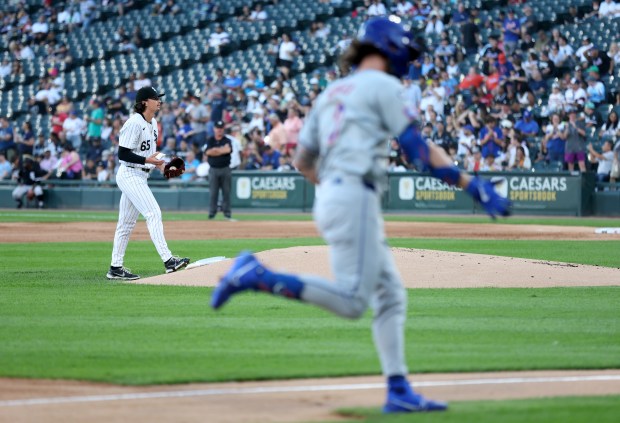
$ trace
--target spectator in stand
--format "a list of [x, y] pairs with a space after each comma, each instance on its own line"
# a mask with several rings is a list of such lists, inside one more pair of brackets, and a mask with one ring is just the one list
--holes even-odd
[[605, 87], [603, 83], [593, 76], [588, 76], [587, 78], [588, 86], [586, 92], [588, 97], [588, 101], [593, 103], [596, 106], [600, 105], [605, 102], [606, 96]]
[[368, 7], [366, 13], [366, 15], [370, 17], [375, 16], [383, 16], [387, 15], [387, 10], [385, 6], [381, 0], [372, 0], [370, 5]]
[[134, 6], [134, 0], [117, 0], [116, 4], [117, 6], [117, 12], [119, 16], [123, 16], [127, 10], [128, 10]]
[[445, 124], [442, 120], [437, 120], [434, 125], [434, 129], [433, 133], [431, 137], [431, 141], [435, 144], [442, 147], [448, 154], [450, 149], [456, 147], [456, 144], [449, 133], [446, 131]]
[[597, 164], [596, 175], [597, 182], [610, 182], [610, 174], [614, 158], [613, 147], [613, 143], [610, 139], [603, 142], [602, 149], [602, 153], [597, 152], [592, 145], [592, 143], [588, 143], [588, 151], [592, 162]]
[[223, 119], [223, 111], [227, 108], [228, 104], [227, 100], [224, 95], [224, 89], [217, 87], [212, 90], [211, 95], [210, 102], [211, 112], [210, 121], [207, 125], [207, 132], [209, 136], [212, 136], [213, 130], [213, 123], [219, 121]]
[[539, 30], [536, 37], [535, 38], [535, 44], [534, 48], [537, 53], [539, 54], [544, 50], [546, 50], [551, 43], [551, 41], [548, 36], [546, 32], [543, 30]]
[[573, 65], [574, 63], [575, 52], [572, 46], [568, 42], [568, 41], [564, 35], [560, 35], [558, 42], [558, 48], [559, 54], [567, 58], [568, 59], [561, 64]]
[[248, 123], [244, 132], [251, 133], [254, 129], [258, 129], [262, 133], [265, 129], [265, 124], [263, 114], [264, 116], [264, 110], [262, 106], [258, 106], [252, 111], [251, 118], [250, 122]]
[[599, 75], [612, 75], [615, 67], [614, 62], [607, 53], [601, 51], [597, 46], [593, 46], [592, 48], [587, 51], [584, 55], [587, 61], [587, 63], [583, 66], [587, 68], [597, 67], [599, 69], [597, 71]]
[[263, 150], [261, 170], [277, 170], [279, 166], [280, 162], [281, 153], [278, 149], [273, 148], [268, 144], [266, 144]]
[[111, 174], [110, 170], [106, 169], [106, 165], [103, 161], [99, 161], [96, 165], [96, 180], [100, 183], [102, 183], [110, 181], [111, 175]]
[[483, 166], [484, 160], [482, 156], [481, 150], [478, 146], [474, 146], [471, 151], [472, 152], [465, 157], [464, 168], [469, 172], [480, 172]]
[[425, 28], [425, 35], [437, 35], [441, 34], [444, 30], [444, 25], [443, 23], [436, 13], [432, 12], [429, 17], [429, 20]]
[[288, 33], [284, 33], [281, 37], [281, 41], [279, 45], [278, 52], [278, 56], [277, 64], [281, 73], [287, 80], [292, 67], [294, 58], [299, 54], [296, 44], [292, 40]]
[[508, 170], [515, 171], [529, 171], [532, 166], [531, 160], [525, 153], [525, 149], [520, 145], [516, 147], [516, 154], [514, 162], [511, 167], [509, 166]]
[[348, 48], [351, 43], [352, 39], [352, 37], [349, 33], [345, 32], [344, 31], [341, 35], [341, 39], [337, 42], [335, 47], [329, 52], [335, 56], [339, 56]]
[[479, 74], [476, 66], [470, 66], [468, 73], [461, 81], [459, 85], [459, 90], [469, 90], [473, 88], [476, 88], [480, 86], [484, 83], [484, 76]]
[[483, 158], [482, 165], [481, 163], [480, 170], [482, 172], [500, 172], [503, 170], [501, 157], [494, 157], [491, 155]]
[[620, 6], [612, 0], [605, 0], [599, 4], [598, 17], [602, 19], [607, 18], [611, 19], [620, 15]]
[[466, 125], [459, 131], [458, 138], [457, 156], [463, 159], [468, 155], [472, 154], [472, 149], [476, 146], [477, 140], [475, 134], [475, 130], [473, 126], [468, 124]]
[[[545, 131], [545, 135], [542, 141], [547, 152], [544, 160], [555, 162], [564, 161], [565, 147], [568, 131], [567, 124], [560, 121], [560, 115], [556, 113], [552, 115], [549, 123]], [[577, 111], [574, 110], [569, 113], [577, 116]]]
[[265, 139], [265, 143], [271, 146], [273, 150], [282, 151], [286, 147], [288, 138], [288, 134], [284, 126], [281, 122], [280, 117], [275, 113], [271, 113], [268, 117], [268, 121], [270, 129], [268, 135]]
[[535, 119], [534, 120], [530, 110], [524, 110], [522, 119], [518, 120], [515, 125], [515, 129], [521, 133], [525, 137], [535, 137], [540, 133], [540, 128], [538, 124]]
[[454, 45], [449, 42], [451, 41], [447, 38], [442, 38], [439, 44], [435, 50], [435, 57], [441, 58], [445, 64], [448, 64], [450, 58], [454, 57], [456, 53], [456, 49]]
[[525, 93], [529, 88], [528, 83], [528, 79], [525, 71], [522, 66], [522, 59], [518, 56], [513, 59], [512, 64], [512, 68], [506, 81], [507, 86], [507, 90], [511, 90], [516, 93], [521, 94]]
[[489, 115], [485, 120], [485, 124], [479, 134], [479, 144], [481, 148], [482, 155], [485, 159], [491, 155], [493, 158], [498, 157], [504, 148], [503, 134], [501, 130], [497, 125], [496, 119]]
[[198, 13], [201, 18], [206, 19], [209, 15], [213, 13], [217, 13], [219, 9], [219, 6], [215, 4], [212, 0], [203, 0], [203, 1], [198, 9], [197, 8]]
[[49, 32], [49, 26], [46, 20], [45, 15], [40, 15], [37, 20], [32, 26], [31, 32], [33, 37], [33, 41], [37, 44], [41, 44], [44, 43], [48, 36]]
[[87, 119], [88, 123], [87, 130], [87, 140], [91, 145], [95, 139], [100, 142], [104, 116], [105, 116], [105, 111], [104, 111], [102, 102], [99, 98], [95, 97], [89, 102], [89, 106], [91, 110], [90, 114]]
[[502, 51], [498, 45], [498, 39], [496, 35], [493, 34], [489, 36], [487, 45], [485, 45], [481, 51], [481, 57], [483, 61], [482, 66], [482, 73], [489, 76], [491, 66], [495, 64], [497, 60], [499, 55]]
[[587, 101], [587, 94], [581, 85], [581, 81], [574, 77], [570, 80], [570, 84], [568, 88], [565, 92], [565, 111], [568, 112], [573, 109], [579, 109], [583, 107]]
[[87, 159], [93, 159], [93, 166], [97, 162], [102, 159], [103, 149], [100, 139], [94, 138], [88, 148], [84, 156]]
[[521, 53], [524, 53], [534, 49], [535, 47], [535, 41], [531, 32], [526, 32], [522, 34], [520, 43], [519, 44], [519, 49]]
[[47, 173], [45, 179], [52, 177], [55, 171], [58, 164], [58, 158], [56, 154], [55, 148], [50, 140], [47, 141], [53, 146], [45, 149], [40, 157], [40, 168]]
[[462, 25], [468, 22], [470, 15], [466, 9], [464, 4], [460, 1], [457, 5], [456, 9], [453, 11], [451, 19], [451, 23], [457, 25]]
[[32, 124], [28, 121], [25, 121], [22, 125], [21, 129], [15, 138], [15, 142], [17, 146], [18, 153], [22, 158], [24, 155], [33, 156], [33, 150], [35, 143], [35, 136], [32, 128]]
[[82, 18], [78, 8], [77, 8], [69, 2], [65, 9], [58, 14], [57, 18], [57, 22], [60, 26], [60, 28], [65, 30], [70, 33], [75, 29], [80, 27], [82, 22]]
[[[79, 4], [80, 8], [80, 13], [82, 20], [82, 27], [85, 29], [89, 27], [91, 22], [94, 18], [94, 12], [98, 7], [93, 0], [80, 0]], [[123, 0], [126, 1], [131, 1], [133, 5], [133, 0]]]
[[259, 151], [257, 143], [253, 141], [249, 141], [243, 151], [242, 156], [242, 160], [240, 168], [244, 170], [257, 170], [261, 168], [262, 164], [262, 156]]
[[554, 82], [552, 86], [552, 92], [549, 96], [547, 104], [547, 115], [553, 113], [561, 113], [565, 108], [565, 97], [560, 90], [561, 88], [559, 82]]
[[170, 137], [165, 138], [165, 145], [162, 149], [161, 152], [167, 156], [172, 157], [176, 155], [176, 139], [172, 136], [168, 136]]
[[508, 16], [504, 19], [503, 24], [502, 30], [504, 39], [504, 50], [506, 55], [511, 56], [517, 48], [520, 39], [521, 33], [521, 23], [519, 19], [515, 16], [515, 12], [511, 7], [508, 11]]
[[531, 76], [528, 82], [529, 89], [535, 97], [538, 97], [546, 95], [547, 89], [547, 84], [543, 77], [542, 73], [538, 69], [534, 69], [531, 74]]
[[408, 17], [412, 15], [413, 11], [413, 5], [410, 1], [404, 0], [398, 0], [394, 6], [392, 8], [393, 13], [394, 13], [402, 18]]
[[616, 138], [620, 136], [620, 120], [618, 119], [618, 115], [616, 111], [612, 110], [609, 114], [606, 122], [601, 128], [599, 132], [599, 137], [604, 138], [602, 137], [611, 138]]
[[441, 87], [437, 79], [432, 79], [427, 87], [422, 94], [422, 99], [420, 103], [420, 108], [422, 112], [426, 114], [426, 120], [428, 121], [429, 118], [427, 112], [430, 106], [438, 115], [443, 116], [444, 108], [443, 101], [447, 98], [445, 88]]
[[559, 49], [559, 45], [555, 43], [551, 45], [551, 49], [549, 53], [548, 54], [549, 59], [551, 60], [556, 68], [562, 67], [566, 63], [569, 58]]
[[[156, 9], [154, 6], [154, 10], [154, 14], [163, 15], [175, 15], [182, 11], [181, 10], [180, 6], [176, 4], [174, 0], [166, 0], [161, 6]], [[160, 5], [155, 5], [155, 6], [159, 6]]]
[[585, 105], [584, 110], [583, 116], [583, 120], [585, 124], [586, 129], [591, 130], [595, 130], [601, 127], [602, 123], [602, 119], [600, 115], [596, 109], [596, 107], [593, 103], [588, 101]]
[[589, 36], [585, 35], [584, 35], [582, 39], [582, 43], [580, 47], [577, 49], [574, 55], [579, 62], [586, 62], [587, 60], [585, 53], [589, 50], [594, 47], [594, 45], [590, 40]]
[[82, 143], [82, 137], [86, 129], [86, 125], [84, 121], [78, 116], [75, 110], [71, 110], [68, 116], [63, 123], [63, 129], [65, 136], [67, 140], [75, 149], [80, 150]]
[[11, 75], [12, 71], [12, 64], [10, 58], [6, 56], [4, 56], [0, 65], [0, 79], [3, 79]]
[[207, 135], [207, 124], [209, 121], [209, 112], [204, 104], [202, 104], [200, 96], [193, 94], [191, 103], [185, 110], [186, 115], [189, 116], [192, 131], [192, 135], [186, 140], [190, 143], [202, 147], [206, 141]]
[[547, 80], [553, 77], [557, 76], [555, 66], [552, 60], [550, 59], [547, 51], [542, 51], [540, 55], [539, 65], [539, 69], [542, 75], [543, 79]]
[[586, 172], [585, 162], [586, 156], [586, 137], [585, 122], [577, 119], [577, 113], [573, 111], [569, 115], [569, 121], [567, 125], [567, 134], [564, 159], [568, 166], [568, 171], [573, 171], [575, 161], [578, 162], [579, 169], [582, 173]]
[[196, 154], [191, 150], [189, 150], [185, 158], [186, 170], [181, 176], [180, 181], [183, 182], [188, 182], [193, 181], [197, 179], [196, 171], [201, 162], [196, 158]]
[[45, 138], [44, 134], [40, 133], [37, 136], [32, 149], [32, 156], [36, 158], [42, 157], [44, 152], [49, 149], [53, 150], [54, 146], [51, 140]]
[[191, 138], [194, 132], [193, 131], [189, 116], [184, 114], [177, 119], [177, 125], [178, 129], [176, 132], [176, 140], [177, 146], [180, 146], [181, 141], [183, 141], [187, 144]]
[[583, 19], [586, 20], [595, 17], [599, 18], [598, 17], [601, 0], [592, 0], [592, 10], [589, 11], [584, 14]]
[[222, 47], [230, 43], [230, 34], [224, 30], [221, 24], [217, 24], [215, 30], [210, 34], [209, 39], [209, 46], [218, 50]]
[[523, 8], [524, 15], [520, 18], [521, 30], [521, 38], [526, 34], [534, 34], [538, 29], [538, 20], [534, 15], [533, 10], [531, 6], [526, 4]]
[[261, 3], [256, 3], [254, 9], [251, 13], [250, 18], [251, 21], [262, 21], [267, 20], [269, 16], [265, 10], [263, 10], [262, 5]]
[[252, 11], [250, 7], [250, 5], [243, 5], [241, 13], [236, 17], [237, 20], [243, 22], [248, 22], [252, 21]]
[[610, 58], [614, 65], [614, 69], [619, 63], [620, 65], [620, 50], [619, 46], [617, 42], [612, 42], [609, 47], [609, 51], [607, 52], [607, 56]]
[[131, 38], [131, 43], [137, 47], [138, 48], [143, 46], [144, 38], [140, 25], [136, 25], [133, 31]]
[[478, 51], [481, 45], [480, 29], [475, 21], [475, 15], [470, 14], [467, 21], [462, 25], [460, 29], [461, 35], [461, 42], [462, 46], [465, 50], [465, 55], [470, 56], [475, 55]]
[[141, 72], [135, 80], [133, 86], [136, 91], [144, 87], [148, 86], [152, 86], [152, 82], [144, 72]]
[[11, 161], [16, 152], [16, 148], [14, 132], [13, 128], [10, 124], [8, 119], [4, 116], [0, 118], [0, 151], [6, 153], [7, 160]]
[[286, 150], [290, 151], [296, 148], [298, 141], [299, 132], [303, 126], [303, 121], [300, 116], [299, 110], [294, 105], [288, 108], [287, 117], [284, 122], [283, 126], [286, 131], [287, 137], [286, 146]]
[[0, 180], [7, 180], [11, 179], [12, 175], [12, 166], [10, 162], [6, 159], [6, 154], [4, 151], [0, 150]]
[[238, 70], [234, 68], [230, 68], [227, 75], [224, 79], [223, 84], [224, 87], [230, 89], [237, 89], [243, 85], [243, 78], [239, 75]]
[[88, 158], [86, 161], [82, 170], [82, 179], [85, 180], [97, 180], [97, 167], [96, 163], [92, 158]]
[[57, 89], [55, 89], [47, 78], [44, 78], [40, 84], [39, 90], [35, 93], [34, 97], [30, 98], [28, 102], [31, 112], [44, 115], [53, 110], [60, 99], [60, 95]]
[[136, 47], [135, 45], [131, 43], [129, 36], [126, 32], [123, 26], [120, 26], [114, 34], [113, 36], [114, 40], [119, 46], [119, 50], [123, 53], [127, 53], [135, 51]]
[[83, 166], [80, 157], [71, 144], [66, 144], [61, 155], [60, 163], [57, 169], [56, 178], [65, 179], [77, 180], [81, 179]]

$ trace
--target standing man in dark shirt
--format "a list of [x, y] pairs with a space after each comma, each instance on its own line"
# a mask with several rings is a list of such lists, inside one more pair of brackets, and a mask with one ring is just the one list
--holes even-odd
[[461, 30], [462, 40], [462, 44], [465, 50], [466, 56], [472, 56], [476, 54], [480, 46], [480, 31], [478, 26], [475, 22], [475, 17], [472, 13], [468, 18], [467, 22], [462, 25]]
[[232, 181], [230, 165], [232, 149], [232, 145], [231, 141], [224, 133], [224, 122], [220, 121], [215, 121], [214, 130], [214, 136], [207, 140], [205, 152], [208, 158], [209, 170], [209, 186], [210, 196], [209, 219], [214, 219], [217, 212], [218, 197], [221, 189], [222, 195], [222, 210], [227, 220], [232, 220], [230, 202], [230, 194]]

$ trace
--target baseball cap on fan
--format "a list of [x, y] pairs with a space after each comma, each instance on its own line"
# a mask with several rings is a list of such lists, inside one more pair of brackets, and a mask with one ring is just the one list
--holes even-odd
[[147, 100], [151, 99], [158, 100], [166, 94], [159, 94], [157, 90], [154, 88], [150, 86], [146, 86], [139, 89], [136, 95], [136, 103], [140, 103]]
[[224, 128], [225, 126], [224, 122], [220, 120], [221, 121], [217, 121], [214, 126], [216, 127], [214, 128]]

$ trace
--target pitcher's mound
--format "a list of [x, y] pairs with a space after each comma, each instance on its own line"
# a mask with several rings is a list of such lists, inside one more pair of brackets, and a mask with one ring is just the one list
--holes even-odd
[[[620, 286], [620, 269], [594, 266], [496, 256], [401, 248], [392, 248], [393, 253], [405, 286], [411, 288], [533, 287], [582, 286]], [[265, 251], [255, 254], [266, 266], [285, 272], [320, 275], [332, 280], [332, 274], [329, 267], [328, 250], [326, 246], [308, 246]], [[230, 267], [233, 259], [227, 259], [212, 264], [163, 275], [138, 280], [131, 283], [200, 286], [215, 286], [220, 278]]]

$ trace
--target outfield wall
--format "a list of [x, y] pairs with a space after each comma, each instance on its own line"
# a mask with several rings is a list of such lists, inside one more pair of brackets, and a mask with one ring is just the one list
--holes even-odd
[[[497, 190], [512, 200], [514, 213], [518, 215], [620, 216], [620, 191], [595, 192], [594, 174], [560, 173], [487, 173], [484, 177], [499, 180]], [[311, 211], [316, 189], [297, 172], [239, 172], [233, 172], [232, 207], [237, 210], [256, 209], [298, 211]], [[447, 185], [427, 175], [409, 172], [389, 174], [388, 188], [383, 197], [383, 209], [388, 212], [471, 214], [480, 214], [484, 213], [463, 190]], [[100, 184], [90, 181], [73, 182], [56, 181], [46, 188], [46, 207], [54, 209], [88, 209], [113, 210], [119, 208], [120, 190], [113, 184]], [[207, 182], [173, 183], [153, 180], [149, 182], [162, 210], [207, 211], [209, 199], [209, 190]], [[0, 184], [0, 207], [13, 208], [16, 204], [10, 196], [15, 183]]]

